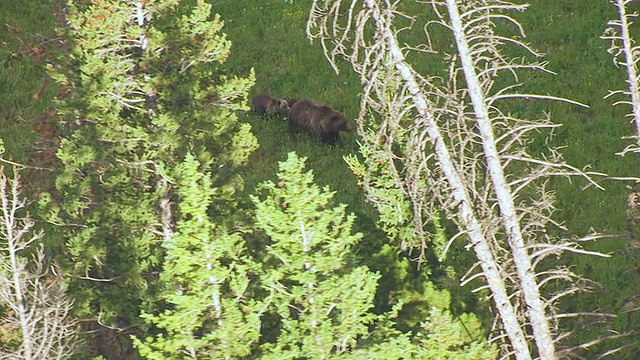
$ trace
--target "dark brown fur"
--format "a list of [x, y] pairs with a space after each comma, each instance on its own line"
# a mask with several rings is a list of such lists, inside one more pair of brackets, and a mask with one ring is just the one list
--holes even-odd
[[260, 94], [253, 97], [251, 101], [251, 107], [254, 112], [259, 115], [269, 115], [278, 114], [285, 115], [289, 112], [290, 108], [286, 101], [281, 99], [277, 99], [272, 97], [265, 94]]
[[309, 99], [303, 99], [295, 102], [290, 111], [288, 117], [288, 123], [291, 131], [301, 131], [310, 133], [324, 142], [333, 145], [339, 140], [339, 131], [350, 131], [351, 128], [345, 115], [341, 112], [335, 110], [328, 106], [317, 103]]

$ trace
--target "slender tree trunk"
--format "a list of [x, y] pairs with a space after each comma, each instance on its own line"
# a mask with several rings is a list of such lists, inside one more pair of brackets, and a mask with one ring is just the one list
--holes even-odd
[[636, 128], [636, 143], [640, 149], [640, 90], [638, 84], [638, 76], [636, 63], [638, 60], [634, 55], [633, 45], [631, 36], [629, 32], [629, 23], [625, 5], [629, 1], [621, 0], [615, 0], [619, 12], [621, 37], [625, 59], [624, 65], [626, 66], [627, 78], [631, 100], [632, 112]]
[[464, 32], [456, 0], [446, 0], [451, 23], [471, 100], [475, 111], [478, 128], [481, 133], [485, 157], [492, 182], [494, 186], [501, 213], [501, 218], [506, 229], [513, 258], [522, 289], [535, 339], [541, 359], [555, 359], [555, 347], [548, 318], [545, 313], [545, 308], [536, 279], [530, 256], [523, 238], [515, 207], [513, 194], [506, 181], [503, 169], [496, 146], [496, 142], [484, 95], [474, 67], [468, 44]]
[[[16, 228], [15, 220], [17, 207], [21, 207], [18, 200], [17, 190], [15, 185], [10, 189], [12, 193], [10, 196], [6, 193], [8, 181], [3, 178], [0, 186], [2, 186], [2, 215], [4, 223], [4, 235], [10, 260], [10, 264], [12, 272], [13, 292], [14, 298], [13, 300], [19, 322], [22, 335], [22, 342], [23, 356], [27, 359], [33, 358], [33, 346], [31, 337], [30, 318], [25, 306], [25, 298], [22, 287], [24, 283], [20, 277], [24, 275], [24, 265], [18, 263], [17, 246], [17, 242], [20, 236], [15, 233], [20, 230]], [[4, 171], [3, 167], [0, 171]]]
[[20, 185], [17, 170], [13, 179], [8, 179], [4, 172], [4, 167], [0, 165], [0, 197], [1, 201], [0, 218], [0, 306], [6, 309], [0, 320], [0, 328], [7, 331], [6, 339], [19, 339], [19, 343], [14, 344], [8, 343], [9, 347], [0, 349], [0, 359], [26, 359], [30, 360], [61, 359], [72, 355], [75, 344], [75, 336], [76, 322], [67, 316], [71, 309], [71, 304], [64, 295], [60, 278], [51, 277], [47, 270], [50, 264], [46, 260], [42, 245], [36, 250], [32, 250], [34, 244], [42, 238], [43, 234], [31, 232], [35, 222], [23, 214], [26, 202], [20, 198]]

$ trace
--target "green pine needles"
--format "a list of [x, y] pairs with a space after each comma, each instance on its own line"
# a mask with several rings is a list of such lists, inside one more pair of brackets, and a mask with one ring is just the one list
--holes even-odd
[[248, 221], [251, 209], [239, 209], [238, 194], [244, 184], [237, 172], [258, 145], [248, 126], [237, 121], [236, 110], [245, 110], [248, 91], [255, 81], [253, 72], [246, 78], [228, 77], [223, 65], [230, 53], [220, 18], [211, 14], [211, 5], [204, 2], [153, 1], [133, 2], [106, 0], [90, 2], [70, 1], [65, 25], [61, 30], [66, 53], [49, 67], [50, 74], [63, 89], [56, 103], [62, 141], [57, 154], [61, 162], [54, 189], [40, 200], [50, 222], [60, 225], [65, 242], [59, 259], [75, 302], [75, 312], [90, 329], [99, 329], [93, 343], [106, 343], [113, 338], [99, 338], [109, 331], [117, 344], [88, 351], [87, 357], [131, 358], [135, 346], [140, 356], [150, 359], [219, 358], [359, 358], [444, 358], [487, 359], [496, 353], [483, 339], [475, 316], [452, 317], [449, 294], [428, 286], [419, 296], [429, 305], [429, 319], [415, 319], [417, 333], [400, 331], [395, 321], [403, 302], [395, 303], [391, 312], [374, 313], [374, 298], [381, 276], [360, 264], [352, 249], [363, 237], [351, 231], [356, 216], [346, 214], [346, 205], [331, 206], [334, 193], [313, 183], [313, 173], [304, 171], [304, 159], [292, 154], [281, 164], [277, 182], [264, 182], [253, 196], [255, 223]]
[[286, 162], [280, 163], [279, 183], [266, 182], [258, 189], [268, 192], [264, 200], [254, 197], [257, 224], [269, 237], [271, 242], [267, 247], [268, 254], [267, 265], [261, 277], [263, 287], [269, 291], [269, 296], [282, 323], [281, 333], [276, 342], [263, 345], [266, 359], [297, 358], [326, 358], [344, 353], [356, 347], [356, 340], [368, 333], [368, 326], [376, 317], [370, 311], [380, 275], [369, 272], [367, 268], [354, 266], [348, 262], [351, 247], [359, 241], [362, 235], [350, 233], [355, 216], [346, 214], [346, 205], [328, 208], [334, 193], [327, 188], [321, 189], [314, 184], [311, 171], [303, 173], [305, 158], [299, 158], [291, 152]]
[[353, 262], [352, 246], [361, 240], [362, 234], [352, 234], [351, 227], [356, 217], [346, 214], [346, 205], [330, 206], [334, 194], [327, 186], [321, 189], [313, 183], [312, 171], [304, 172], [304, 159], [290, 153], [287, 160], [281, 163], [277, 183], [265, 182], [258, 188], [267, 195], [252, 197], [256, 206], [256, 219], [258, 227], [264, 230], [270, 240], [260, 279], [262, 288], [268, 291], [269, 311], [275, 311], [280, 322], [276, 341], [261, 344], [262, 359], [298, 358], [393, 359], [484, 359], [495, 358], [495, 350], [483, 340], [480, 324], [474, 315], [465, 314], [456, 320], [448, 310], [451, 302], [449, 292], [436, 290], [429, 282], [422, 295], [430, 305], [429, 318], [419, 320], [421, 331], [415, 334], [398, 330], [395, 320], [402, 305], [401, 301], [388, 313], [376, 314], [371, 310], [380, 275]]
[[260, 263], [250, 255], [242, 238], [212, 224], [205, 214], [215, 193], [207, 174], [199, 173], [196, 159], [190, 156], [177, 170], [186, 181], [175, 184], [181, 199], [179, 212], [184, 215], [172, 240], [164, 243], [167, 252], [161, 278], [163, 288], [160, 296], [166, 304], [154, 314], [144, 314], [143, 318], [155, 327], [158, 335], [134, 342], [140, 354], [148, 359], [218, 358], [301, 359], [341, 358], [350, 359], [487, 359], [495, 357], [495, 350], [483, 340], [481, 327], [475, 316], [466, 314], [454, 319], [449, 311], [450, 295], [428, 283], [422, 295], [431, 308], [427, 319], [421, 319], [420, 331], [415, 334], [398, 330], [396, 319], [403, 303], [398, 303], [391, 312], [376, 314], [371, 310], [380, 275], [354, 263], [352, 248], [363, 236], [350, 230], [356, 217], [346, 214], [346, 205], [330, 207], [334, 193], [327, 187], [321, 188], [314, 184], [312, 171], [304, 172], [305, 159], [290, 152], [287, 161], [281, 162], [277, 182], [267, 181], [258, 186], [258, 196], [252, 196], [256, 209], [256, 227], [268, 237]]
[[69, 1], [66, 23], [59, 33], [65, 40], [65, 52], [49, 69], [51, 75], [63, 89], [56, 104], [62, 140], [57, 154], [62, 164], [55, 183], [55, 190], [40, 203], [47, 208], [50, 221], [63, 226], [66, 241], [64, 261], [72, 277], [68, 291], [74, 295], [77, 313], [114, 328], [129, 328], [140, 322], [140, 308], [153, 308], [158, 272], [162, 267], [165, 247], [171, 244], [174, 232], [188, 212], [176, 211], [175, 203], [183, 200], [177, 190], [184, 181], [200, 181], [195, 178], [185, 178], [184, 164], [198, 163], [200, 173], [207, 169], [217, 169], [207, 175], [213, 197], [208, 208], [208, 212], [219, 214], [211, 228], [232, 226], [235, 221], [233, 192], [243, 186], [235, 171], [258, 145], [248, 125], [238, 123], [235, 110], [246, 109], [247, 92], [254, 82], [253, 72], [246, 78], [228, 77], [222, 65], [229, 55], [230, 43], [221, 31], [223, 24], [219, 17], [211, 15], [211, 5], [203, 1], [182, 4], [178, 1], [125, 2], [113, 0], [91, 2]]
[[231, 358], [249, 355], [260, 334], [261, 302], [246, 297], [250, 283], [249, 276], [257, 273], [257, 264], [244, 253], [244, 240], [238, 232], [231, 233], [224, 223], [215, 216], [211, 217], [207, 214], [218, 191], [212, 185], [212, 175], [208, 172], [201, 172], [199, 162], [189, 154], [184, 162], [175, 168], [177, 182], [174, 186], [180, 199], [178, 208], [179, 218], [174, 235], [162, 243], [166, 253], [160, 278], [162, 289], [159, 296], [163, 301], [156, 314], [143, 313], [142, 318], [162, 331], [155, 338], [148, 337], [142, 341], [136, 338], [134, 343], [141, 355], [148, 359], [210, 358], [212, 353], [218, 358]]

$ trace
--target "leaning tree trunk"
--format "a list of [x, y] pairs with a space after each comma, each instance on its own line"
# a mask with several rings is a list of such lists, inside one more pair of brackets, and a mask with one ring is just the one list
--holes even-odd
[[[629, 137], [636, 140], [618, 154], [623, 156], [629, 153], [640, 155], [640, 78], [638, 74], [638, 65], [640, 61], [640, 47], [636, 43], [630, 32], [630, 27], [633, 18], [638, 17], [636, 13], [628, 14], [626, 7], [633, 0], [611, 0], [618, 10], [618, 19], [610, 21], [602, 39], [611, 41], [611, 45], [608, 51], [613, 57], [614, 66], [623, 68], [627, 76], [627, 87], [623, 90], [611, 91], [606, 97], [622, 95], [624, 100], [617, 101], [614, 105], [623, 104], [631, 106], [630, 116], [635, 124], [636, 133]], [[627, 227], [631, 248], [640, 249], [640, 237], [638, 233], [638, 224], [640, 220], [640, 189], [637, 185], [640, 180], [628, 178], [626, 180], [635, 180], [636, 185], [628, 195], [627, 212]], [[637, 306], [631, 306], [637, 309]]]
[[496, 307], [503, 322], [504, 327], [518, 359], [531, 359], [528, 349], [527, 342], [522, 329], [522, 325], [518, 320], [515, 310], [511, 303], [501, 274], [487, 240], [484, 236], [482, 226], [474, 214], [469, 196], [457, 169], [453, 162], [450, 152], [436, 123], [428, 100], [424, 93], [419, 86], [413, 71], [406, 61], [393, 31], [389, 28], [374, 0], [366, 0], [367, 5], [371, 10], [371, 15], [377, 24], [379, 33], [385, 41], [390, 58], [405, 83], [415, 105], [417, 115], [424, 123], [430, 138], [434, 145], [434, 149], [440, 166], [451, 188], [451, 192], [455, 202], [459, 204], [459, 215], [467, 233], [470, 237], [484, 274], [491, 289]]
[[509, 245], [517, 273], [528, 309], [528, 316], [541, 359], [554, 359], [555, 347], [551, 332], [550, 318], [546, 316], [545, 307], [539, 289], [529, 252], [526, 248], [515, 207], [513, 194], [506, 180], [503, 167], [499, 155], [487, 104], [487, 100], [480, 84], [480, 79], [475, 70], [471, 54], [456, 1], [452, 0], [447, 0], [447, 7], [451, 23], [451, 28], [454, 34], [470, 97], [474, 108], [479, 131], [481, 135], [484, 154], [489, 172], [495, 191], [501, 214], [501, 218], [507, 233]]

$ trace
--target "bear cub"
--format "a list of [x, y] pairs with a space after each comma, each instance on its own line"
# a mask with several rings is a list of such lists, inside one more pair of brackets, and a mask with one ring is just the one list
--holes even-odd
[[288, 104], [285, 100], [277, 99], [265, 94], [260, 94], [253, 97], [251, 101], [251, 107], [254, 112], [259, 115], [272, 115], [276, 114], [285, 115], [289, 112], [290, 108]]
[[339, 131], [351, 131], [351, 128], [346, 117], [342, 112], [335, 110], [328, 106], [317, 103], [309, 99], [296, 100], [288, 114], [288, 122], [290, 130], [295, 132], [300, 131], [309, 133], [326, 143], [331, 145], [335, 145], [339, 138]]

